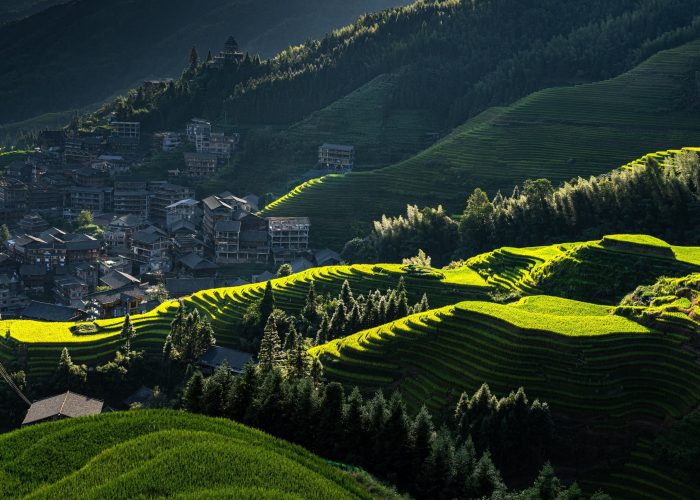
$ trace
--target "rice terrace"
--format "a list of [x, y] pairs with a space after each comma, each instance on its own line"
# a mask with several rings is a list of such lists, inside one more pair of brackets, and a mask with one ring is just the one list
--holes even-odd
[[3, 0], [0, 10], [0, 498], [147, 498], [505, 500], [694, 500], [700, 498], [700, 6], [697, 0], [185, 0]]

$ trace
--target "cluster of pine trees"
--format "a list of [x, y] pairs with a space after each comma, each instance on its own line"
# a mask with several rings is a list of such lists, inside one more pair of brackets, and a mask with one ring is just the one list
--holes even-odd
[[696, 227], [700, 219], [700, 158], [696, 152], [681, 152], [662, 166], [655, 158], [649, 158], [644, 166], [631, 169], [618, 169], [605, 176], [574, 179], [555, 189], [547, 179], [527, 180], [521, 190], [517, 185], [511, 196], [505, 197], [499, 191], [491, 200], [483, 190], [477, 188], [470, 196], [462, 216], [455, 219], [440, 209], [409, 207], [407, 216], [385, 217], [376, 222], [368, 240], [353, 240], [347, 244], [342, 256], [351, 262], [358, 256], [375, 255], [378, 260], [393, 261], [412, 256], [421, 248], [440, 264], [506, 245], [515, 246], [541, 245], [570, 240], [593, 239], [618, 232], [650, 234], [677, 244], [699, 244], [700, 240]]
[[365, 295], [355, 296], [348, 281], [344, 281], [337, 297], [319, 294], [316, 289], [314, 280], [310, 282], [304, 305], [297, 315], [290, 315], [275, 307], [275, 299], [271, 284], [268, 282], [263, 296], [260, 300], [250, 305], [245, 314], [242, 327], [243, 346], [255, 352], [259, 342], [274, 332], [284, 346], [291, 347], [298, 332], [302, 339], [314, 345], [318, 345], [366, 329], [399, 319], [408, 315], [429, 310], [428, 296], [424, 294], [419, 302], [413, 305], [409, 304], [409, 295], [404, 278], [400, 277], [396, 288], [384, 291], [374, 290]]
[[[492, 432], [498, 438], [498, 453], [504, 455], [514, 451], [507, 446], [543, 449], [543, 442], [552, 434], [551, 419], [547, 405], [536, 402], [530, 405], [522, 389], [506, 398], [496, 401], [485, 385], [472, 396], [464, 394], [449, 424], [437, 428], [429, 411], [424, 407], [415, 415], [410, 415], [400, 394], [395, 392], [388, 401], [380, 391], [367, 400], [356, 387], [348, 395], [339, 383], [324, 383], [308, 361], [302, 371], [295, 368], [294, 356], [290, 355], [286, 364], [280, 367], [248, 364], [240, 376], [234, 377], [225, 364], [205, 380], [199, 371], [192, 375], [185, 389], [182, 404], [188, 411], [229, 418], [301, 445], [324, 457], [362, 467], [417, 498], [475, 498], [508, 496], [507, 488], [492, 458]], [[519, 498], [583, 498], [578, 487], [563, 488], [554, 476], [551, 468], [545, 467], [533, 487], [513, 495]], [[499, 430], [491, 429], [492, 425], [499, 425]]]

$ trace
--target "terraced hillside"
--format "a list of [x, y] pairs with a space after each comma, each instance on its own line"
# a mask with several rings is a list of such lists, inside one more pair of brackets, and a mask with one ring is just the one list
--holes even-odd
[[[404, 276], [412, 301], [417, 302], [425, 292], [436, 307], [468, 298], [483, 298], [490, 288], [476, 272], [467, 268], [451, 271], [437, 271], [427, 275], [407, 274], [400, 265], [357, 265], [317, 268], [272, 281], [277, 307], [296, 314], [303, 305], [310, 281], [314, 281], [318, 292], [337, 294], [346, 278], [356, 293], [365, 293], [370, 290], [395, 287], [400, 276]], [[122, 318], [97, 321], [98, 333], [94, 335], [76, 335], [71, 330], [75, 323], [45, 323], [23, 320], [0, 321], [0, 331], [9, 333], [11, 338], [0, 338], [0, 362], [14, 359], [14, 347], [18, 342], [27, 346], [30, 377], [48, 375], [54, 370], [62, 348], [67, 345], [75, 362], [92, 364], [110, 358], [119, 345], [119, 334], [123, 322]], [[242, 319], [248, 305], [263, 296], [265, 283], [201, 291], [183, 301], [189, 306], [196, 307], [210, 318], [219, 345], [235, 346], [238, 338], [237, 325]], [[137, 332], [136, 347], [153, 352], [160, 352], [177, 306], [176, 302], [168, 301], [149, 313], [132, 317], [132, 321]]]
[[659, 239], [643, 235], [609, 235], [600, 240], [521, 249], [506, 247], [471, 258], [463, 264], [479, 273], [488, 283], [505, 290], [513, 290], [527, 295], [544, 294], [608, 304], [616, 303], [637, 286], [651, 284], [662, 276], [680, 277], [700, 270], [700, 248], [673, 246]]
[[700, 39], [680, 47], [659, 53], [633, 70], [611, 80], [578, 86], [553, 88], [534, 93], [509, 107], [491, 109], [474, 118], [428, 149], [408, 160], [370, 172], [356, 172], [343, 176], [327, 176], [316, 182], [306, 184], [267, 208], [264, 213], [271, 216], [296, 215], [311, 216], [314, 244], [339, 247], [348, 239], [347, 228], [357, 220], [367, 224], [385, 214], [396, 215], [403, 212], [406, 204], [433, 205], [443, 202], [450, 210], [461, 211], [469, 192], [480, 185], [493, 193], [497, 188], [507, 192], [526, 179], [546, 177], [556, 183], [577, 176], [597, 175], [624, 164], [650, 150], [676, 148], [696, 143], [700, 134], [699, 112], [692, 104], [698, 95], [693, 82], [695, 73], [700, 67]]
[[73, 419], [30, 427], [0, 436], [0, 498], [108, 498], [165, 497], [175, 495], [185, 498], [373, 498], [368, 489], [350, 475], [336, 468], [301, 448], [231, 421], [171, 411], [140, 411], [105, 414], [95, 417]]
[[397, 387], [415, 408], [424, 403], [436, 411], [444, 410], [454, 404], [462, 391], [474, 392], [485, 380], [497, 393], [523, 385], [532, 396], [548, 401], [555, 412], [578, 416], [597, 429], [623, 428], [631, 422], [660, 421], [668, 416], [681, 417], [700, 402], [700, 373], [697, 369], [698, 355], [685, 349], [690, 331], [661, 333], [625, 317], [612, 315], [608, 307], [547, 296], [530, 296], [508, 305], [477, 301], [465, 302], [409, 317], [313, 348], [311, 354], [321, 357], [327, 378], [371, 390], [377, 387]]

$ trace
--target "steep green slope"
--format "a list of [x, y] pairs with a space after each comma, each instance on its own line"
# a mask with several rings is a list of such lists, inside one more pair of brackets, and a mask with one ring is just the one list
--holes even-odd
[[350, 384], [358, 384], [370, 390], [377, 387], [399, 387], [415, 407], [424, 402], [437, 411], [449, 408], [462, 391], [474, 392], [484, 380], [498, 392], [520, 385], [525, 386], [529, 394], [549, 402], [554, 412], [577, 416], [598, 429], [622, 428], [631, 421], [662, 420], [668, 415], [680, 417], [700, 402], [700, 373], [696, 370], [697, 355], [684, 349], [690, 331], [660, 333], [638, 323], [610, 313], [606, 307], [546, 296], [531, 296], [513, 304], [504, 305], [482, 302], [467, 302], [417, 315], [314, 348], [311, 353], [321, 358], [327, 378]]
[[[297, 315], [303, 305], [310, 281], [314, 280], [318, 292], [337, 294], [346, 279], [357, 294], [371, 290], [395, 287], [400, 277], [404, 275], [412, 303], [417, 302], [425, 292], [433, 305], [439, 306], [448, 304], [460, 299], [483, 298], [491, 288], [476, 272], [468, 268], [429, 275], [409, 274], [399, 265], [357, 265], [317, 268], [272, 281], [277, 307]], [[120, 344], [119, 336], [123, 318], [96, 321], [98, 332], [94, 335], [76, 335], [71, 330], [75, 323], [46, 323], [24, 320], [0, 320], [0, 331], [10, 332], [10, 338], [0, 337], [0, 361], [12, 361], [15, 357], [14, 347], [19, 343], [27, 347], [29, 376], [37, 377], [53, 373], [62, 348], [68, 346], [72, 357], [76, 362], [92, 364], [111, 358]], [[238, 328], [248, 305], [262, 297], [266, 283], [201, 291], [183, 300], [187, 306], [196, 307], [211, 320], [218, 343], [225, 346], [236, 346], [239, 338]], [[168, 301], [149, 313], [131, 317], [137, 333], [136, 347], [156, 353], [160, 351], [177, 307], [177, 302]]]
[[196, 44], [203, 59], [209, 49], [217, 52], [230, 34], [236, 36], [243, 49], [268, 57], [291, 45], [322, 35], [334, 27], [348, 23], [364, 12], [379, 10], [404, 3], [400, 0], [323, 1], [237, 0], [232, 2], [205, 0], [197, 2], [156, 0], [147, 2], [131, 0], [113, 0], [105, 1], [79, 0], [58, 5], [27, 18], [0, 27], [0, 103], [0, 123], [16, 122], [47, 113], [78, 109], [109, 98], [114, 93], [139, 83], [142, 79], [179, 75], [186, 64], [190, 48]]
[[540, 293], [581, 300], [612, 304], [617, 303], [636, 286], [654, 284], [661, 276], [680, 277], [700, 270], [700, 248], [672, 246], [659, 239], [642, 235], [609, 235], [598, 241], [583, 242], [522, 249], [506, 247], [474, 257], [465, 262], [466, 266], [477, 271], [488, 283], [506, 290], [511, 290], [526, 294]]
[[600, 174], [625, 163], [649, 150], [675, 148], [696, 142], [700, 131], [699, 111], [689, 103], [688, 96], [697, 94], [694, 78], [700, 67], [700, 40], [660, 53], [633, 70], [614, 79], [598, 83], [549, 89], [535, 93], [507, 108], [492, 109], [473, 119], [427, 150], [406, 161], [374, 171], [353, 173], [343, 176], [329, 176], [301, 186], [265, 210], [266, 215], [305, 215], [311, 217], [314, 244], [340, 247], [348, 238], [347, 227], [356, 222], [368, 223], [385, 213], [395, 215], [403, 211], [406, 204], [431, 205], [442, 203], [452, 210], [461, 212], [467, 196], [474, 187], [484, 187], [493, 194], [497, 188], [508, 192], [524, 179], [546, 177], [556, 183], [574, 177]]
[[135, 412], [105, 414], [95, 417], [74, 419], [35, 426], [0, 436], [0, 497], [5, 498], [122, 498], [179, 496], [189, 498], [215, 497], [246, 498], [372, 498], [368, 491], [350, 476], [301, 448], [230, 421], [171, 411], [139, 411]]

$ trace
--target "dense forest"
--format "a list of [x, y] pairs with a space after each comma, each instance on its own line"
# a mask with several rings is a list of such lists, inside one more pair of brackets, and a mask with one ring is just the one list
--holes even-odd
[[700, 27], [694, 16], [700, 13], [700, 5], [688, 0], [666, 2], [626, 0], [611, 2], [599, 0], [575, 1], [515, 2], [511, 0], [490, 0], [468, 1], [445, 0], [434, 2], [417, 2], [411, 5], [361, 17], [351, 26], [334, 31], [324, 38], [284, 51], [269, 61], [248, 60], [240, 66], [233, 65], [223, 74], [200, 67], [189, 73], [171, 88], [147, 99], [136, 93], [107, 107], [125, 118], [137, 115], [151, 128], [167, 127], [181, 122], [194, 114], [215, 118], [221, 115], [221, 104], [229, 122], [279, 124], [294, 122], [340, 98], [381, 74], [396, 73], [401, 76], [390, 97], [394, 107], [429, 108], [439, 115], [445, 127], [455, 126], [489, 106], [509, 102], [543, 87], [604, 79], [621, 73], [661, 49], [674, 46], [696, 36]]
[[433, 258], [435, 264], [442, 264], [502, 246], [531, 246], [552, 243], [556, 241], [596, 239], [606, 234], [625, 232], [651, 234], [676, 244], [697, 245], [700, 241], [696, 228], [700, 220], [700, 158], [696, 152], [683, 152], [662, 165], [651, 156], [642, 167], [618, 169], [607, 175], [588, 179], [576, 178], [555, 189], [547, 179], [527, 180], [520, 189], [517, 185], [511, 194], [505, 196], [499, 192], [491, 198], [480, 188], [475, 189], [467, 201], [463, 215], [458, 218], [451, 217], [439, 206], [422, 208], [410, 205], [405, 216], [385, 217], [374, 223], [374, 228], [368, 239], [352, 239], [345, 247], [343, 256], [348, 262], [392, 261], [415, 256], [420, 249]]
[[[254, 53], [270, 56], [289, 46], [321, 35], [336, 26], [350, 22], [360, 14], [401, 4], [401, 0], [322, 1], [276, 0], [250, 1], [203, 0], [198, 2], [165, 0], [144, 2], [132, 0], [80, 0], [69, 2], [14, 2], [0, 6], [0, 81], [0, 124], [23, 120], [45, 113], [78, 109], [104, 100], [148, 78], [178, 77], [187, 59], [187, 51], [195, 44], [205, 55], [207, 50], [218, 51], [228, 36], [235, 33], [242, 46]], [[32, 8], [59, 4], [28, 17], [3, 25], [3, 9]]]

